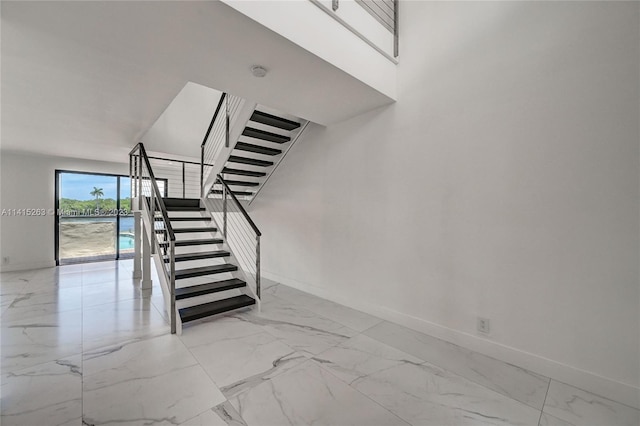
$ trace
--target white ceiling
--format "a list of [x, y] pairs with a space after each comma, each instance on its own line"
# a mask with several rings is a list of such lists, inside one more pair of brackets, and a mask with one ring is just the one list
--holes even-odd
[[[7, 150], [113, 161], [126, 161], [128, 152], [141, 138], [189, 81], [249, 98], [268, 106], [323, 124], [333, 123], [391, 102], [389, 98], [337, 68], [219, 2], [123, 2], [115, 1], [79, 2], [22, 2], [1, 1], [2, 68], [1, 85], [2, 129], [1, 149]], [[170, 143], [165, 139], [157, 146], [150, 140], [148, 150], [184, 155], [188, 138], [181, 138]], [[252, 77], [249, 70], [253, 64], [262, 64], [270, 71], [266, 78], [259, 79]]]
[[[214, 113], [222, 95], [220, 91], [189, 82], [179, 93], [156, 121], [148, 130], [141, 139], [148, 151], [161, 155], [163, 153], [173, 153], [172, 158], [184, 157], [191, 159], [199, 159], [201, 154], [201, 144], [212, 119]], [[176, 145], [181, 148], [181, 152], [175, 152]]]

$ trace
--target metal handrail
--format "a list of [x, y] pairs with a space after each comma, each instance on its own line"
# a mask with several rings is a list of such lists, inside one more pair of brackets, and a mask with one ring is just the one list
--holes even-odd
[[200, 186], [201, 190], [200, 196], [203, 197], [204, 195], [203, 191], [204, 179], [204, 169], [205, 165], [212, 166], [214, 165], [210, 164], [205, 164], [205, 148], [210, 136], [212, 130], [214, 126], [221, 109], [227, 97], [227, 93], [225, 91], [221, 96], [217, 105], [216, 109], [214, 113], [211, 121], [206, 132], [202, 143], [201, 144], [201, 150], [200, 173]]
[[394, 0], [394, 52], [394, 56], [396, 59], [399, 55], [399, 0]]
[[[199, 165], [201, 164], [200, 162], [184, 160], [179, 159], [162, 157], [152, 156], [147, 156], [148, 159], [153, 160], [157, 160], [173, 162], [185, 164]], [[204, 163], [205, 166], [213, 166], [213, 164], [208, 163]]]
[[262, 235], [260, 231], [248, 214], [235, 195], [231, 190], [220, 174], [218, 174], [217, 177], [218, 181], [224, 186], [227, 192], [235, 202], [239, 208], [239, 210], [243, 215], [258, 237]]
[[[143, 161], [144, 161], [149, 173], [149, 177], [155, 197], [154, 197], [160, 208], [159, 209], [165, 223], [165, 228], [168, 234], [170, 241], [175, 241], [176, 239], [174, 231], [173, 231], [161, 193], [158, 187], [145, 149], [143, 144], [140, 142], [130, 151], [129, 155], [133, 156], [135, 151], [139, 150]], [[139, 198], [143, 194], [138, 194]]]
[[[186, 160], [168, 157], [163, 157], [150, 155], [146, 154], [149, 160], [154, 160], [167, 163], [166, 165], [156, 164], [155, 165], [164, 169], [167, 167], [172, 167], [176, 164], [180, 166], [178, 171], [179, 175], [175, 177], [176, 181], [181, 183], [182, 194], [182, 198], [186, 198], [187, 188], [187, 171], [185, 166], [190, 165], [199, 166], [200, 172], [200, 181], [202, 181], [204, 167], [213, 167], [213, 163], [207, 163], [203, 162], [202, 157], [200, 162]], [[156, 180], [161, 180], [165, 179], [168, 181], [174, 179], [174, 177], [161, 177]], [[135, 148], [131, 152], [135, 152], [136, 148]], [[202, 186], [202, 182], [200, 182], [200, 186]]]
[[227, 96], [226, 92], [222, 94], [222, 95], [217, 106], [212, 119], [206, 133], [202, 143], [201, 148], [205, 146], [217, 117], [224, 101]]

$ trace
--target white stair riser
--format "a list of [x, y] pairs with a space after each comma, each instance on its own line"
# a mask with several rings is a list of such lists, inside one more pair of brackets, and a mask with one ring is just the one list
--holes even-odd
[[230, 290], [208, 294], [202, 296], [192, 297], [187, 299], [177, 300], [176, 305], [179, 309], [187, 307], [194, 306], [215, 301], [224, 299], [236, 296], [243, 294], [239, 289], [232, 289]]
[[236, 271], [232, 272], [228, 272], [216, 274], [202, 276], [183, 279], [176, 280], [176, 287], [181, 288], [201, 284], [218, 281], [226, 280], [234, 278], [242, 279], [242, 276]]

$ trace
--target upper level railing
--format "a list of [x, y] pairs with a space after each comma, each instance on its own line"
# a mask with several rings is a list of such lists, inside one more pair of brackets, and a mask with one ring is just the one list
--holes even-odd
[[160, 188], [161, 192], [165, 191], [165, 196], [175, 198], [200, 198], [200, 175], [201, 163], [192, 161], [188, 161], [154, 156], [147, 156], [152, 167]]
[[[394, 38], [394, 56], [396, 59], [399, 55], [398, 8], [399, 0], [355, 0], [359, 5], [372, 16], [385, 28], [393, 34]], [[338, 0], [333, 0], [339, 4]]]
[[[366, 43], [393, 62], [398, 63], [396, 59], [399, 55], [399, 0], [308, 0], [318, 7]], [[381, 30], [377, 32], [374, 27]], [[367, 15], [373, 19], [367, 19]], [[389, 36], [384, 36], [385, 32]]]
[[[355, 0], [357, 4], [358, 4], [362, 7], [384, 27], [393, 34], [395, 34], [395, 29], [396, 21], [395, 16], [396, 2], [393, 0]], [[334, 0], [338, 5], [339, 5], [338, 0]]]
[[177, 326], [175, 303], [175, 243], [176, 239], [163, 198], [165, 194], [160, 189], [149, 158], [142, 143], [138, 143], [129, 154], [129, 167], [131, 186], [131, 196], [138, 201], [137, 209], [142, 212], [148, 214], [148, 220], [149, 226], [145, 228], [152, 253], [160, 253], [163, 258], [162, 262], [165, 282], [168, 283], [170, 298], [170, 306], [169, 310], [172, 334], [176, 332]]

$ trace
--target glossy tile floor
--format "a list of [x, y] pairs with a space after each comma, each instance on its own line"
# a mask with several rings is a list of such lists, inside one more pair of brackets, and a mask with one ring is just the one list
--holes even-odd
[[181, 336], [171, 335], [164, 319], [161, 289], [141, 292], [131, 280], [132, 261], [106, 262], [1, 274], [2, 344], [2, 425], [42, 426], [65, 425], [364, 425], [639, 425], [639, 411], [513, 366], [273, 282], [263, 291], [263, 313], [247, 310], [186, 328]]

